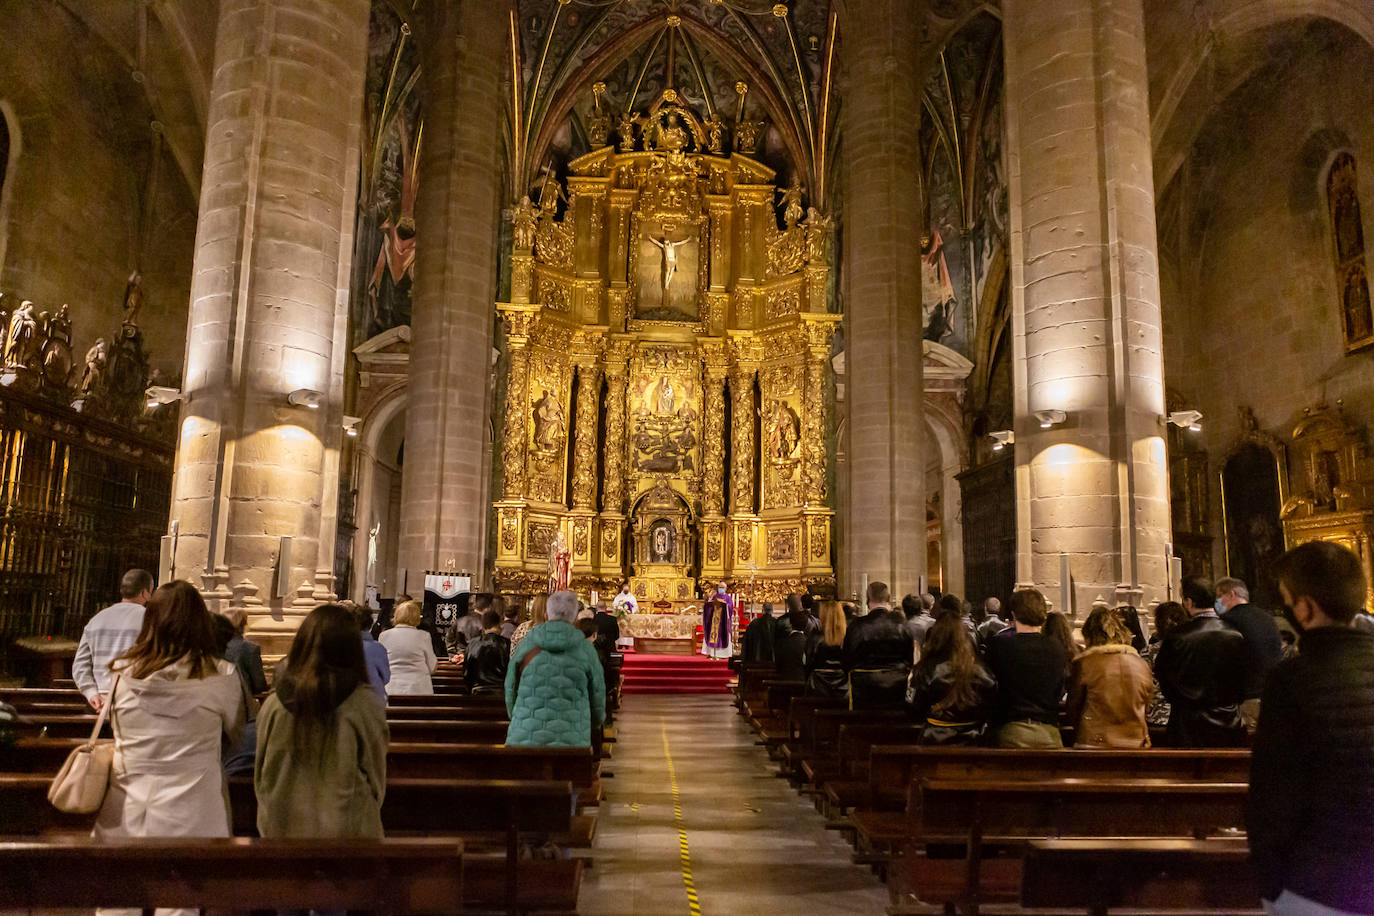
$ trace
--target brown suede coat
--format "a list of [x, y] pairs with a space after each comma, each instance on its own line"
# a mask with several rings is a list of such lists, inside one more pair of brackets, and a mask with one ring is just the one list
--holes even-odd
[[1068, 720], [1076, 725], [1075, 747], [1083, 748], [1141, 748], [1150, 746], [1145, 714], [1153, 692], [1153, 679], [1150, 667], [1131, 646], [1108, 645], [1088, 648], [1071, 663], [1068, 691]]

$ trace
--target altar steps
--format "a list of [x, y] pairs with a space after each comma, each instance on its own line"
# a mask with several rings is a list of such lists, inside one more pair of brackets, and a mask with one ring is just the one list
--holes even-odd
[[622, 695], [641, 694], [710, 694], [727, 692], [727, 684], [734, 677], [726, 661], [708, 659], [703, 656], [655, 655], [631, 652], [624, 654]]

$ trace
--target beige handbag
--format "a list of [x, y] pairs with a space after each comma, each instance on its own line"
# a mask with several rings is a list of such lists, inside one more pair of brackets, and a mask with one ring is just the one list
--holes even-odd
[[115, 750], [115, 740], [98, 738], [113, 703], [119, 677], [116, 676], [108, 699], [102, 707], [89, 740], [71, 752], [49, 788], [48, 799], [59, 811], [74, 814], [90, 814], [99, 810], [107, 793]]

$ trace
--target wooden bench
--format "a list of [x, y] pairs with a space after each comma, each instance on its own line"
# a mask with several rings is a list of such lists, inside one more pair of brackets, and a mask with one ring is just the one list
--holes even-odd
[[0, 898], [7, 907], [29, 908], [160, 907], [262, 909], [364, 909], [381, 914], [447, 914], [461, 909], [463, 898], [463, 845], [454, 839], [317, 840], [249, 839], [141, 839], [97, 843], [89, 839], [64, 837], [49, 840], [0, 842]]
[[1076, 911], [1105, 916], [1114, 909], [1127, 908], [1136, 913], [1212, 912], [1230, 914], [1263, 912], [1246, 842], [1242, 838], [1197, 840], [1149, 839], [1034, 840], [1027, 844], [1022, 864], [1021, 905], [1063, 912]]
[[[1021, 898], [1021, 853], [1028, 841], [1047, 838], [1202, 838], [1243, 828], [1246, 783], [1190, 782], [1144, 779], [987, 781], [921, 779], [914, 788], [900, 863], [889, 872], [889, 888], [896, 902], [913, 897], [926, 905], [941, 905], [975, 913], [983, 902], [1015, 902]], [[952, 858], [939, 856], [941, 844], [959, 850]]]

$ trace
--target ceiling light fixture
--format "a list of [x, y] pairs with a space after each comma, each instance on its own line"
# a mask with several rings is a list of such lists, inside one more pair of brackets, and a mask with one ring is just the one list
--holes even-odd
[[296, 407], [305, 407], [311, 409], [319, 409], [323, 400], [324, 395], [318, 391], [302, 388], [290, 392], [287, 399], [290, 405]]

